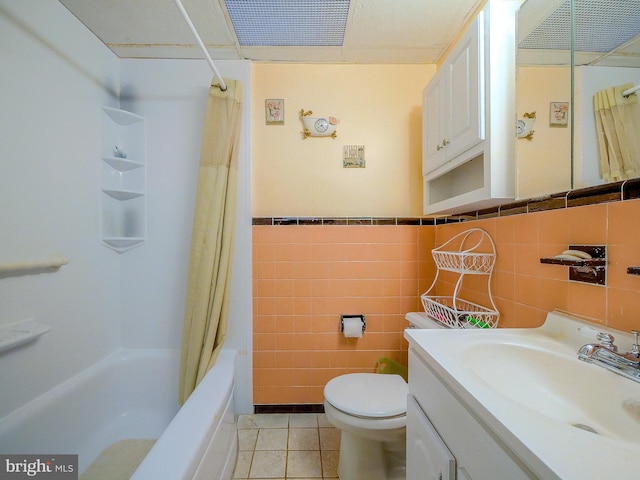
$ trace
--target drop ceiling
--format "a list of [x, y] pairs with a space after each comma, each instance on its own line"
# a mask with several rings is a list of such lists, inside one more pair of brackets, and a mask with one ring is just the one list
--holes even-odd
[[[258, 61], [349, 63], [437, 63], [484, 0], [181, 0], [212, 59], [246, 59]], [[173, 0], [60, 0], [77, 18], [120, 58], [202, 58], [202, 54]], [[586, 5], [585, 13], [576, 12], [577, 32], [583, 32], [580, 48], [590, 54], [581, 56], [581, 64], [629, 64], [640, 67], [640, 41], [637, 36], [640, 30], [640, 0], [578, 0], [576, 8]], [[555, 63], [551, 53], [568, 49], [568, 41], [553, 45], [546, 44], [560, 31], [563, 39], [568, 40], [568, 0], [526, 0], [520, 12], [520, 42], [527, 38], [525, 63]], [[605, 25], [611, 41], [620, 45], [616, 54], [602, 52], [602, 47], [590, 44], [591, 40], [602, 39], [593, 32]], [[614, 17], [622, 5], [628, 8], [621, 16]]]
[[[183, 0], [182, 3], [213, 59], [248, 59], [260, 61], [321, 62], [340, 63], [435, 63], [455, 39], [457, 34], [482, 2], [478, 0], [231, 0]], [[202, 54], [173, 0], [59, 0], [120, 58], [202, 58]], [[303, 32], [312, 35], [322, 29], [321, 24], [332, 26], [344, 26], [338, 42], [310, 45], [299, 40]], [[265, 32], [277, 37], [275, 43], [242, 40], [248, 35], [265, 35]], [[329, 10], [318, 9], [318, 4], [327, 4], [340, 10], [337, 16], [330, 16]], [[249, 21], [253, 26], [238, 25], [241, 35], [237, 35], [232, 18]], [[263, 12], [248, 19], [247, 11], [256, 11], [261, 8]], [[277, 8], [277, 4], [284, 4], [284, 8]]]

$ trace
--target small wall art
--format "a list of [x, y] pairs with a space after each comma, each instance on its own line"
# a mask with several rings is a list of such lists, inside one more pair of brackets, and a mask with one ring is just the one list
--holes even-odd
[[549, 123], [550, 127], [568, 127], [569, 110], [569, 102], [550, 102], [550, 119]]
[[265, 111], [266, 125], [284, 125], [284, 99], [265, 99]]

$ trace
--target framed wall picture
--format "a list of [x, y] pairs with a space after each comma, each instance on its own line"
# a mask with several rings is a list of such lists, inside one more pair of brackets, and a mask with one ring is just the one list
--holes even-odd
[[265, 115], [267, 125], [284, 125], [284, 99], [265, 99]]
[[569, 110], [569, 102], [550, 102], [550, 118], [549, 123], [550, 127], [568, 127]]

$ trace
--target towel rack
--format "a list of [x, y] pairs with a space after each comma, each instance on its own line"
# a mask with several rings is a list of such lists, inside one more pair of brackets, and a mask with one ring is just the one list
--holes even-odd
[[47, 270], [56, 271], [62, 266], [68, 264], [69, 260], [60, 255], [54, 254], [48, 256], [41, 260], [37, 261], [30, 261], [10, 263], [0, 264], [0, 274], [7, 273], [14, 273], [39, 270]]
[[626, 98], [640, 90], [640, 84], [638, 84], [626, 90], [622, 93], [622, 96]]

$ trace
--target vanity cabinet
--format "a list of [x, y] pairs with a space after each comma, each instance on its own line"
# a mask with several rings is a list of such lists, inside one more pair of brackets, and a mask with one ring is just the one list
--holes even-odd
[[423, 214], [452, 214], [496, 205], [513, 201], [515, 194], [515, 123], [516, 16], [520, 2], [512, 0], [489, 0], [470, 24], [423, 92]]
[[448, 161], [452, 160], [480, 143], [484, 138], [484, 92], [482, 88], [484, 65], [484, 51], [480, 48], [484, 31], [483, 12], [480, 12], [424, 91], [423, 100], [423, 175], [427, 175]]
[[102, 140], [100, 166], [101, 172], [100, 233], [102, 244], [118, 252], [123, 252], [144, 243], [146, 235], [146, 135], [144, 118], [136, 114], [116, 108], [104, 107], [102, 122]]
[[407, 480], [472, 479], [508, 479], [512, 480], [537, 478], [496, 435], [475, 415], [466, 407], [464, 403], [420, 356], [413, 348], [409, 349], [409, 398], [407, 410]]

